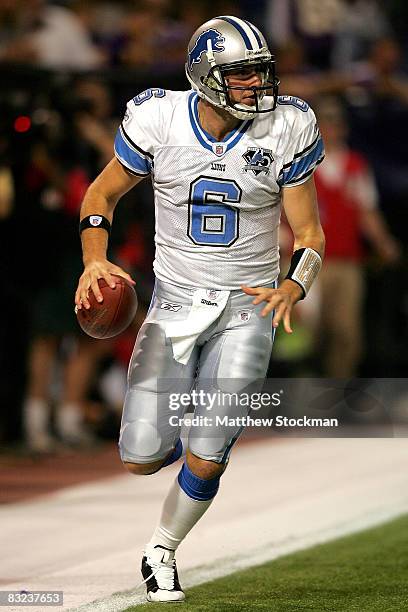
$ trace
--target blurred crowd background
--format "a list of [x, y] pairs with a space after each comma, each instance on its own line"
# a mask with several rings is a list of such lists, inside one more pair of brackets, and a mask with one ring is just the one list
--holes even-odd
[[[115, 340], [93, 341], [80, 332], [73, 312], [73, 294], [82, 266], [77, 226], [80, 203], [88, 185], [111, 158], [113, 138], [128, 99], [147, 88], [188, 89], [184, 68], [186, 47], [193, 30], [216, 13], [242, 16], [263, 29], [277, 58], [277, 71], [281, 80], [280, 93], [302, 97], [316, 110], [328, 156], [316, 174], [320, 212], [327, 239], [327, 255], [323, 272], [307, 301], [297, 308], [294, 335], [278, 334], [269, 372], [270, 376], [405, 377], [408, 363], [407, 219], [408, 199], [408, 4], [402, 0], [244, 0], [209, 2], [201, 0], [69, 0], [58, 2], [39, 0], [0, 0], [0, 297], [0, 440], [6, 445], [19, 443], [37, 451], [52, 450], [54, 444], [83, 445], [97, 439], [116, 438], [128, 362], [136, 333], [148, 305], [153, 284], [154, 218], [151, 185], [146, 180], [120, 202], [116, 214], [109, 255], [135, 277], [141, 306], [133, 328]], [[290, 253], [292, 240], [283, 220], [281, 239], [283, 271]]]

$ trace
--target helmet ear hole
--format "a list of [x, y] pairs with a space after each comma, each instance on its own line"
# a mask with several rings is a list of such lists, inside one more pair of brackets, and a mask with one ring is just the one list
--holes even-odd
[[219, 72], [218, 76], [222, 78], [220, 72], [218, 68], [214, 69], [216, 70], [211, 69], [207, 76], [202, 76], [200, 79], [201, 84], [206, 87], [209, 88], [210, 92], [219, 93], [220, 95], [225, 93], [225, 87], [217, 78], [215, 71]]

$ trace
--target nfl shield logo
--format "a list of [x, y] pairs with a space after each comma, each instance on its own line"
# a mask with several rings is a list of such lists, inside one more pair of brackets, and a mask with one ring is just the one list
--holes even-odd
[[207, 290], [207, 294], [208, 298], [213, 300], [217, 298], [218, 292], [216, 290], [210, 289], [211, 290]]
[[249, 320], [250, 316], [250, 312], [248, 311], [241, 311], [239, 314], [239, 316], [240, 320], [245, 322]]
[[213, 145], [213, 150], [216, 155], [219, 156], [223, 155], [224, 151], [224, 145], [218, 143]]
[[102, 221], [102, 217], [98, 215], [93, 215], [92, 217], [91, 215], [89, 220], [91, 225], [95, 227], [99, 226]]

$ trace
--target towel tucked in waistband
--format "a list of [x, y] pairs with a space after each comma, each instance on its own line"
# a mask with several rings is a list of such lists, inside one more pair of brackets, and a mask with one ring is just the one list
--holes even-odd
[[181, 321], [172, 321], [160, 322], [164, 329], [166, 336], [171, 339], [173, 348], [173, 353], [175, 360], [183, 364], [187, 364], [199, 335], [205, 331], [221, 314], [225, 308], [231, 291], [204, 289], [198, 289], [193, 292], [192, 305], [190, 311], [186, 319]]

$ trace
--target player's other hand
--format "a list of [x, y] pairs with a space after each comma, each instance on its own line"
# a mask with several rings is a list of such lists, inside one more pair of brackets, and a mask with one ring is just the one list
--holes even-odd
[[271, 311], [275, 310], [272, 324], [276, 329], [282, 319], [284, 328], [287, 333], [292, 333], [290, 318], [293, 306], [302, 296], [302, 290], [295, 282], [285, 279], [277, 289], [265, 287], [257, 287], [253, 288], [241, 285], [241, 289], [247, 294], [255, 297], [252, 303], [256, 305], [264, 302], [268, 303], [264, 307], [261, 313], [263, 317], [267, 316]]
[[75, 304], [77, 309], [85, 308], [90, 309], [89, 296], [89, 290], [93, 292], [97, 301], [102, 303], [103, 297], [99, 287], [98, 280], [104, 279], [108, 285], [114, 288], [116, 284], [113, 275], [122, 276], [132, 284], [136, 284], [134, 280], [121, 268], [105, 259], [95, 259], [86, 264], [83, 272], [79, 280], [77, 289], [75, 295]]

